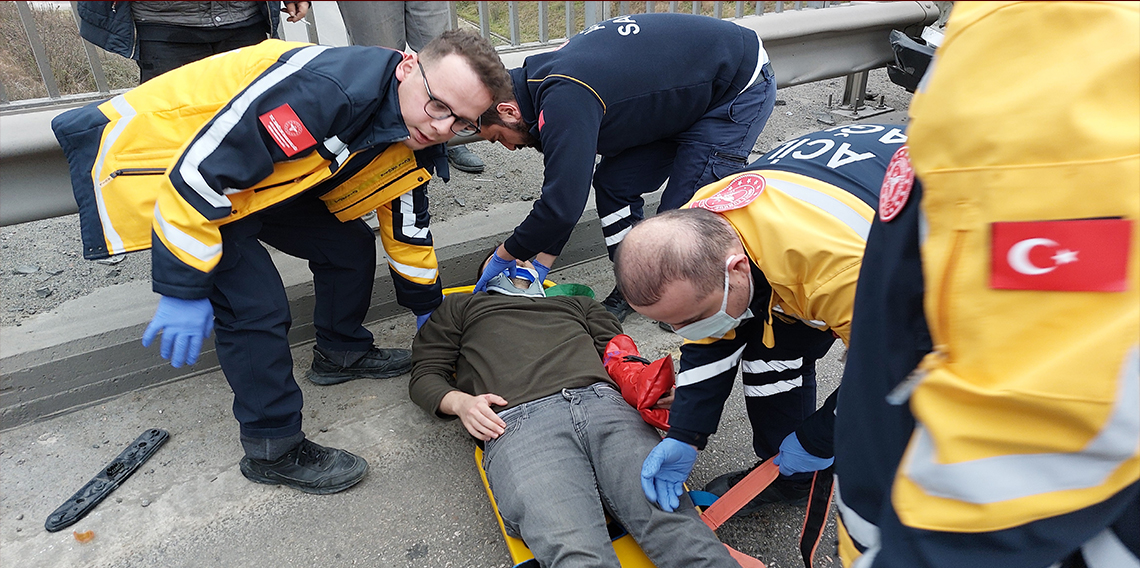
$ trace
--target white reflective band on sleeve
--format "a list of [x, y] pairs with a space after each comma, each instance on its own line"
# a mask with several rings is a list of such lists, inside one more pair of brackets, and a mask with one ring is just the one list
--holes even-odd
[[867, 549], [862, 558], [866, 558], [872, 549], [878, 549], [880, 542], [880, 530], [877, 526], [863, 518], [843, 502], [840, 490], [840, 478], [835, 475], [835, 500], [837, 509], [841, 516], [844, 527], [849, 536], [861, 547]]
[[947, 464], [937, 463], [933, 439], [921, 423], [916, 425], [913, 446], [903, 467], [907, 476], [928, 494], [975, 504], [986, 504], [1059, 491], [1088, 488], [1098, 486], [1125, 461], [1133, 457], [1140, 442], [1140, 388], [1140, 347], [1132, 347], [1122, 363], [1114, 406], [1103, 428], [1081, 451], [1071, 453], [1019, 454], [998, 456], [963, 462]]
[[729, 356], [720, 360], [704, 365], [683, 371], [676, 376], [676, 386], [680, 387], [698, 383], [718, 375], [735, 367], [740, 360], [746, 344]]
[[768, 372], [778, 372], [788, 370], [800, 369], [803, 365], [803, 357], [792, 360], [774, 360], [770, 361], [758, 360], [745, 360], [743, 363], [744, 372], [758, 374]]
[[222, 244], [207, 245], [195, 239], [168, 222], [162, 216], [156, 203], [154, 214], [164, 238], [174, 246], [203, 262], [209, 262], [222, 253]]
[[335, 161], [338, 166], [344, 163], [345, 159], [350, 155], [347, 144], [339, 139], [337, 136], [333, 136], [325, 141], [324, 146], [328, 153], [336, 156]]
[[631, 213], [631, 208], [627, 205], [621, 209], [605, 216], [600, 219], [602, 227], [607, 227], [623, 219], [630, 217]]
[[794, 379], [779, 381], [775, 383], [763, 385], [744, 385], [744, 395], [747, 397], [763, 397], [770, 396], [786, 392], [803, 385], [803, 376]]
[[402, 235], [408, 238], [419, 239], [426, 239], [429, 233], [429, 229], [416, 226], [416, 215], [414, 209], [414, 199], [411, 192], [407, 192], [399, 196], [399, 208], [401, 215], [401, 225], [399, 229]]
[[817, 207], [828, 213], [857, 233], [862, 239], [866, 241], [872, 223], [846, 204], [831, 196], [821, 192], [796, 183], [766, 177], [769, 186], [776, 188], [788, 195]]
[[136, 110], [128, 103], [123, 95], [119, 95], [111, 99], [110, 104], [121, 116], [109, 133], [101, 147], [94, 167], [95, 173], [93, 184], [97, 207], [105, 238], [109, 242], [111, 254], [126, 252], [122, 240], [115, 229], [109, 218], [101, 190], [103, 181], [109, 174], [103, 174], [103, 163], [109, 149], [113, 146], [129, 123], [137, 114]]
[[627, 227], [618, 233], [609, 237], [605, 237], [605, 243], [607, 247], [613, 246], [619, 244], [625, 237], [632, 227]]
[[186, 150], [181, 166], [178, 170], [185, 182], [205, 201], [216, 208], [228, 208], [232, 205], [229, 200], [212, 189], [198, 170], [202, 162], [212, 154], [220, 145], [222, 141], [240, 121], [254, 101], [270, 89], [298, 71], [330, 46], [312, 46], [300, 50], [277, 68], [255, 81], [220, 115], [216, 117], [206, 132]]
[[769, 58], [763, 46], [762, 40], [757, 33], [758, 50], [757, 63], [754, 72], [749, 81], [741, 90], [738, 95], [754, 85], [761, 72], [763, 65], [769, 63]]
[[1140, 568], [1140, 560], [1121, 542], [1119, 538], [1110, 528], [1106, 528], [1084, 544], [1081, 548], [1082, 555], [1088, 568]]
[[396, 272], [409, 278], [416, 278], [434, 280], [437, 273], [437, 269], [428, 269], [416, 267], [400, 263], [388, 258], [388, 263]]

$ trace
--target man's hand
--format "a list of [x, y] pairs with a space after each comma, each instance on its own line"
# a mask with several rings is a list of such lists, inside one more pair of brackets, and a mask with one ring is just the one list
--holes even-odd
[[513, 279], [516, 275], [516, 263], [514, 258], [508, 260], [503, 258], [500, 253], [509, 257], [510, 255], [506, 253], [501, 245], [492, 255], [488, 261], [484, 270], [473, 291], [475, 293], [485, 291], [487, 285], [491, 279], [505, 270], [509, 270], [509, 276]]
[[204, 339], [209, 336], [213, 328], [213, 306], [207, 298], [191, 300], [162, 296], [155, 314], [145, 331], [142, 340], [142, 345], [147, 348], [161, 331], [162, 337], [160, 353], [163, 358], [169, 360], [174, 368], [178, 368], [185, 364], [194, 364], [198, 359]]
[[296, 22], [302, 19], [306, 16], [310, 6], [310, 2], [306, 1], [302, 1], [298, 2], [284, 2], [284, 7], [280, 10], [283, 12], [289, 14], [287, 21], [292, 22]]
[[663, 511], [672, 512], [679, 506], [679, 497], [684, 491], [683, 484], [688, 478], [697, 457], [697, 449], [691, 445], [672, 438], [665, 438], [650, 453], [644, 461], [641, 473], [641, 484], [647, 499], [658, 504]]
[[821, 458], [810, 453], [802, 446], [794, 431], [782, 441], [779, 453], [773, 458], [773, 462], [779, 466], [780, 475], [789, 476], [797, 473], [812, 472], [824, 469], [833, 464], [835, 458]]
[[491, 405], [504, 406], [508, 404], [506, 400], [495, 394], [491, 393], [475, 396], [454, 389], [444, 396], [440, 404], [440, 410], [446, 414], [452, 414], [458, 416], [464, 426], [471, 435], [479, 440], [486, 441], [497, 438], [505, 432], [506, 423], [491, 409]]
[[662, 396], [651, 408], [654, 409], [660, 409], [669, 410], [675, 397], [675, 387], [669, 390], [669, 392]]

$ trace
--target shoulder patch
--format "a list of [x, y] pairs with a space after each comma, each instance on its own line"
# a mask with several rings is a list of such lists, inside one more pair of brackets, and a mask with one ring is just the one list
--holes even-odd
[[702, 208], [718, 213], [738, 209], [749, 204], [761, 195], [766, 186], [766, 181], [763, 176], [753, 173], [746, 173], [734, 179], [730, 184], [711, 196], [692, 203], [691, 208]]
[[291, 157], [298, 153], [315, 145], [316, 141], [303, 124], [289, 104], [284, 104], [264, 114], [260, 115], [259, 119], [269, 134], [287, 156]]
[[896, 151], [890, 161], [880, 190], [879, 207], [879, 216], [882, 221], [888, 222], [894, 219], [906, 205], [914, 184], [914, 172], [909, 159], [908, 146], [903, 146]]

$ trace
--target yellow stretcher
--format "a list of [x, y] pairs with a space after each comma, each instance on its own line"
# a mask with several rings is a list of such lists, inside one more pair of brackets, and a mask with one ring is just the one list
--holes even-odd
[[[489, 485], [485, 471], [482, 466], [483, 452], [481, 448], [475, 447], [475, 461], [500, 529], [504, 537], [515, 568], [537, 568], [538, 564], [530, 550], [522, 540], [508, 535], [498, 509], [496, 501]], [[614, 539], [612, 543], [623, 568], [654, 568], [654, 565], [631, 536], [622, 528], [617, 523], [611, 522], [609, 528], [612, 536], [617, 531], [619, 536]]]

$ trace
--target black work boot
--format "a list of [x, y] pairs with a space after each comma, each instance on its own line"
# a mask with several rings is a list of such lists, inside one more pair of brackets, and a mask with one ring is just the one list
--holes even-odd
[[245, 457], [240, 461], [240, 470], [246, 478], [258, 483], [282, 485], [304, 492], [314, 494], [331, 494], [347, 489], [361, 480], [368, 470], [368, 464], [364, 459], [344, 450], [324, 447], [305, 439], [297, 446], [276, 460], [262, 460]]
[[355, 361], [345, 365], [331, 359], [314, 346], [312, 365], [308, 376], [309, 380], [318, 385], [332, 385], [359, 378], [370, 378], [379, 379], [395, 377], [409, 371], [411, 367], [411, 351], [406, 349], [384, 349], [373, 347]]
[[463, 172], [474, 173], [481, 173], [485, 170], [485, 165], [482, 159], [464, 145], [448, 147], [447, 153], [450, 163]]
[[[780, 474], [768, 487], [741, 508], [734, 516], [744, 516], [757, 511], [765, 505], [772, 503], [782, 503], [794, 505], [802, 505], [806, 503], [810, 493], [812, 481], [810, 477], [803, 479], [794, 479]], [[724, 474], [712, 480], [706, 485], [705, 490], [718, 496], [722, 496], [730, 489], [736, 485], [755, 469], [761, 465], [762, 461], [748, 469]]]
[[605, 309], [615, 316], [619, 321], [623, 323], [627, 316], [633, 313], [633, 309], [624, 298], [618, 287], [616, 285], [613, 290], [602, 302]]

